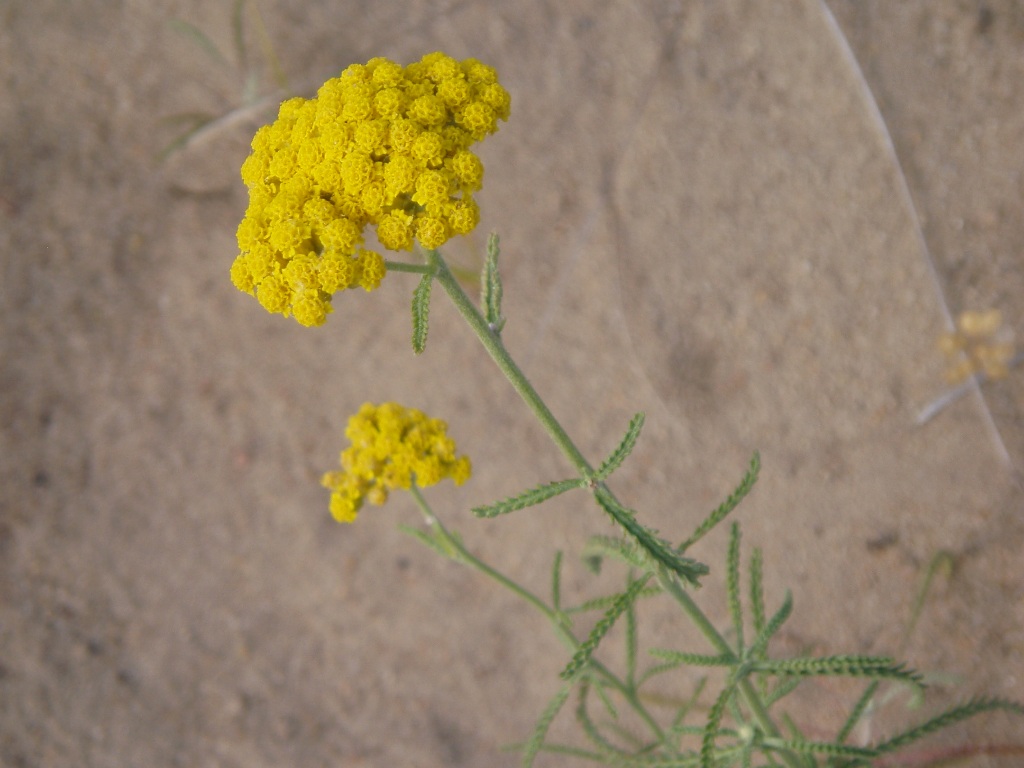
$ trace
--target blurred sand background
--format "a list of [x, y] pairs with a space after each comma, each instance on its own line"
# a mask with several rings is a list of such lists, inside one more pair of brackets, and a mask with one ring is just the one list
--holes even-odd
[[[489, 229], [502, 234], [508, 345], [586, 454], [598, 460], [615, 445], [634, 411], [647, 412], [646, 434], [612, 486], [651, 525], [678, 541], [734, 487], [755, 448], [763, 455], [762, 482], [740, 509], [745, 547], [763, 547], [770, 609], [792, 588], [796, 605], [776, 652], [899, 654], [932, 677], [927, 712], [979, 693], [1024, 699], [1024, 506], [1018, 478], [1024, 463], [1024, 370], [964, 398], [921, 427], [914, 417], [947, 387], [936, 342], [951, 312], [999, 307], [1009, 328], [1024, 329], [1024, 9], [1017, 0], [828, 0], [828, 10], [816, 0], [424, 2], [258, 0], [259, 15], [292, 90], [305, 95], [346, 66], [381, 54], [406, 63], [436, 49], [493, 63], [513, 97], [512, 120], [480, 147], [487, 169], [479, 231], [446, 251], [453, 262], [476, 269]], [[543, 594], [555, 548], [567, 550], [566, 588], [576, 596], [594, 594], [577, 556], [586, 535], [611, 531], [597, 509], [574, 496], [499, 521], [474, 521], [468, 508], [567, 474], [565, 463], [437, 291], [427, 352], [415, 359], [409, 346], [412, 275], [391, 274], [377, 293], [341, 296], [326, 327], [311, 330], [267, 313], [228, 282], [235, 228], [248, 200], [237, 173], [254, 129], [277, 108], [250, 111], [161, 160], [186, 114], [228, 115], [276, 87], [254, 13], [246, 12], [247, 62], [237, 60], [230, 0], [0, 0], [0, 765], [12, 766], [516, 766], [499, 746], [528, 737], [567, 657], [541, 618], [510, 596], [395, 530], [419, 515], [403, 496], [346, 527], [332, 522], [318, 476], [336, 463], [346, 417], [366, 400], [396, 400], [441, 416], [476, 466], [472, 483], [429, 496], [475, 551]], [[652, 602], [640, 618], [643, 643], [706, 651], [669, 606]], [[996, 714], [952, 729], [928, 745], [1024, 742], [1022, 724]], [[822, 738], [857, 688], [809, 683], [794, 710], [816, 713]], [[714, 567], [697, 599], [724, 621], [720, 532], [695, 552]], [[914, 634], [905, 631], [917, 591], [934, 556], [946, 551], [956, 568], [935, 580]], [[873, 716], [867, 739], [915, 717], [899, 697]], [[224, 55], [222, 62], [178, 28], [183, 21], [202, 30]], [[560, 739], [574, 732], [567, 712], [553, 730]], [[680, 674], [677, 693], [688, 694], [697, 678]], [[868, 88], [894, 141], [892, 154]], [[1014, 765], [979, 756], [967, 765]]]

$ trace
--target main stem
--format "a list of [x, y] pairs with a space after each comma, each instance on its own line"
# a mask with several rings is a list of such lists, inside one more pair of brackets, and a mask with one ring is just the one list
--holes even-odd
[[[500, 369], [536, 416], [555, 443], [583, 477], [592, 477], [595, 471], [556, 419], [505, 348], [497, 332], [491, 328], [457, 281], [438, 251], [427, 251], [428, 267], [434, 271], [434, 276]], [[676, 600], [709, 642], [721, 653], [734, 654], [733, 650], [704, 613], [671, 575], [664, 573], [660, 577], [661, 584]], [[769, 736], [777, 737], [781, 735], [756, 690], [749, 680], [742, 680], [739, 686], [741, 695], [761, 729]], [[780, 756], [790, 768], [799, 768], [800, 762], [795, 754], [784, 752]]]
[[428, 251], [427, 255], [431, 267], [435, 269], [435, 278], [445, 291], [460, 313], [473, 330], [490, 355], [563, 453], [583, 476], [592, 476], [593, 469], [551, 412], [506, 350], [497, 333], [489, 325], [458, 283], [438, 251]]

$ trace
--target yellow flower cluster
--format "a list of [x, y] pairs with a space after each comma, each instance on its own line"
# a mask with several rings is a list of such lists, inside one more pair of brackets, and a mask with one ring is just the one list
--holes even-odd
[[509, 117], [510, 95], [498, 82], [495, 70], [471, 58], [460, 62], [438, 51], [405, 68], [385, 58], [374, 58], [365, 65], [352, 65], [320, 88], [315, 99], [292, 98], [282, 103], [275, 123], [258, 129], [240, 173], [249, 190], [250, 204], [236, 234], [240, 252], [231, 269], [232, 282], [241, 290], [254, 295], [269, 312], [292, 316], [304, 326], [324, 324], [334, 292], [359, 286], [369, 291], [377, 287], [386, 272], [382, 256], [362, 247], [364, 226], [374, 225], [379, 243], [388, 250], [410, 250], [415, 238], [426, 248], [437, 248], [454, 235], [469, 233], [479, 221], [479, 210], [471, 194], [482, 186], [483, 165], [469, 147], [497, 129], [497, 121]]
[[375, 505], [383, 505], [392, 489], [409, 489], [414, 482], [419, 487], [431, 486], [449, 477], [459, 486], [472, 474], [470, 460], [466, 456], [455, 457], [456, 445], [447, 435], [447, 424], [443, 421], [430, 418], [416, 409], [407, 409], [396, 403], [372, 404], [367, 402], [349, 421], [345, 434], [352, 444], [340, 454], [342, 470], [323, 474], [322, 485], [332, 491], [330, 506], [331, 514], [340, 522], [353, 522], [365, 500]]
[[994, 309], [982, 312], [976, 311], [963, 311], [957, 319], [955, 331], [943, 335], [940, 339], [940, 346], [951, 366], [947, 371], [947, 379], [953, 383], [958, 383], [982, 371], [991, 379], [999, 379], [1008, 375], [1009, 365], [1014, 355], [1014, 347], [1011, 333], [1002, 328], [1001, 311]]

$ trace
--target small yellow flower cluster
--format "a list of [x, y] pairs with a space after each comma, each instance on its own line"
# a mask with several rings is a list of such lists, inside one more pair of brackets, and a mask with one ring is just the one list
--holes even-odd
[[983, 312], [975, 311], [963, 311], [957, 319], [956, 331], [944, 334], [940, 339], [940, 347], [951, 364], [946, 376], [952, 383], [957, 383], [983, 371], [989, 378], [998, 379], [1008, 375], [1009, 364], [1014, 355], [1014, 346], [1009, 332], [1001, 330], [1002, 318], [1000, 310], [994, 309]]
[[331, 514], [340, 522], [353, 522], [365, 499], [375, 505], [383, 505], [392, 489], [409, 489], [414, 482], [419, 487], [431, 486], [449, 477], [459, 486], [472, 474], [470, 460], [465, 456], [455, 457], [456, 445], [447, 435], [447, 424], [443, 421], [430, 418], [418, 410], [405, 408], [395, 402], [376, 405], [367, 402], [349, 421], [345, 434], [352, 444], [340, 454], [342, 470], [323, 474], [322, 485], [332, 491], [330, 506]]
[[362, 247], [364, 226], [373, 225], [381, 245], [388, 250], [410, 250], [415, 238], [426, 248], [437, 248], [454, 235], [469, 233], [479, 221], [479, 210], [471, 194], [482, 187], [483, 164], [468, 148], [497, 129], [497, 121], [509, 118], [510, 95], [499, 83], [494, 69], [470, 58], [461, 63], [442, 53], [433, 53], [404, 68], [385, 58], [376, 58], [364, 65], [352, 65], [322, 86], [314, 99], [292, 98], [282, 103], [276, 122], [259, 129], [252, 142], [252, 153], [243, 164], [240, 175], [249, 188], [250, 204], [236, 234], [240, 252], [231, 269], [232, 282], [241, 290], [254, 295], [269, 312], [293, 316], [304, 326], [324, 324], [334, 292], [359, 286], [370, 291], [378, 286], [386, 271], [383, 257]]

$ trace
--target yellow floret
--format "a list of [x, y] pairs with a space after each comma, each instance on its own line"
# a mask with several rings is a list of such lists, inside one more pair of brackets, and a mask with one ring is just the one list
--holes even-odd
[[245, 259], [245, 254], [240, 254], [234, 261], [230, 270], [230, 275], [232, 282], [240, 291], [252, 294], [255, 286], [255, 282], [250, 271]]
[[497, 81], [497, 74], [494, 68], [484, 64], [473, 58], [462, 61], [461, 67], [467, 78], [471, 82], [489, 84]]
[[457, 116], [458, 124], [467, 130], [475, 139], [480, 140], [497, 129], [497, 115], [491, 106], [481, 101], [474, 101], [467, 105]]
[[481, 87], [478, 94], [478, 98], [493, 108], [499, 119], [507, 120], [510, 114], [511, 96], [499, 83], [495, 82]]
[[385, 58], [376, 58], [367, 63], [367, 67], [372, 70], [372, 80], [375, 85], [380, 88], [393, 88], [401, 83], [404, 78], [403, 68], [398, 64]]
[[428, 209], [433, 206], [440, 206], [448, 202], [450, 194], [448, 179], [445, 173], [438, 171], [423, 171], [416, 180], [415, 191], [412, 200]]
[[330, 304], [323, 298], [318, 290], [314, 289], [303, 290], [293, 302], [291, 311], [296, 320], [301, 324], [307, 327], [319, 326], [325, 324], [327, 315], [333, 310]]
[[465, 105], [472, 97], [472, 90], [470, 85], [463, 77], [454, 77], [439, 84], [437, 93], [446, 106], [451, 109], [459, 108]]
[[456, 152], [451, 161], [451, 169], [465, 190], [472, 191], [479, 190], [482, 186], [484, 168], [482, 163], [475, 154], [467, 150], [461, 150]]
[[341, 165], [341, 173], [345, 194], [354, 195], [358, 194], [371, 179], [373, 175], [373, 163], [368, 154], [361, 152], [353, 152], [346, 156]]
[[412, 217], [396, 210], [383, 217], [377, 227], [377, 237], [381, 245], [388, 250], [401, 251], [411, 250], [413, 242], [413, 230], [411, 226]]
[[414, 143], [423, 130], [421, 126], [413, 120], [405, 118], [392, 121], [389, 133], [389, 139], [392, 149], [398, 153], [410, 153]]
[[369, 155], [384, 151], [385, 142], [388, 135], [389, 124], [386, 120], [378, 119], [364, 121], [357, 126], [355, 133], [355, 143], [359, 149]]
[[429, 167], [436, 167], [442, 163], [445, 149], [442, 135], [429, 131], [419, 135], [413, 143], [411, 149], [411, 154], [413, 158], [422, 164]]
[[437, 248], [444, 244], [448, 238], [448, 232], [446, 224], [441, 218], [432, 216], [424, 216], [417, 219], [416, 236], [424, 247], [431, 249]]
[[411, 193], [415, 188], [417, 178], [420, 172], [420, 168], [412, 158], [400, 155], [391, 159], [384, 169], [384, 178], [388, 193], [391, 198], [404, 193]]
[[257, 286], [257, 299], [268, 312], [286, 314], [291, 300], [291, 292], [287, 285], [276, 275], [269, 275]]
[[295, 292], [301, 292], [310, 289], [318, 289], [318, 258], [314, 252], [297, 255], [289, 261], [282, 271], [282, 276]]
[[447, 120], [447, 111], [443, 102], [436, 95], [426, 94], [415, 99], [409, 106], [407, 113], [409, 118], [426, 127], [440, 126]]
[[239, 248], [243, 251], [248, 251], [261, 241], [265, 233], [262, 223], [257, 218], [246, 216], [241, 221], [236, 231], [236, 237]]
[[445, 213], [451, 230], [454, 235], [466, 234], [474, 229], [479, 222], [479, 208], [470, 196], [462, 200], [459, 200], [449, 205]]
[[345, 254], [352, 254], [357, 244], [363, 241], [360, 227], [352, 220], [345, 218], [336, 218], [319, 231], [319, 239], [324, 249], [336, 251]]
[[385, 262], [382, 256], [374, 251], [366, 250], [362, 250], [359, 255], [359, 267], [360, 277], [359, 284], [364, 290], [369, 291], [375, 290], [380, 284], [386, 274], [386, 267]]
[[382, 118], [391, 119], [396, 119], [400, 118], [406, 109], [407, 99], [401, 90], [397, 88], [384, 88], [375, 95], [373, 104], [376, 111]]
[[328, 294], [333, 294], [341, 290], [348, 288], [353, 281], [355, 271], [352, 258], [345, 253], [334, 251], [325, 251], [322, 255], [319, 265], [318, 282], [321, 289]]

